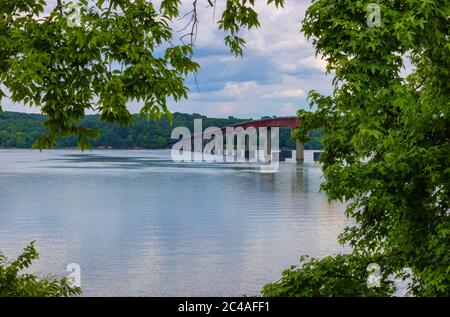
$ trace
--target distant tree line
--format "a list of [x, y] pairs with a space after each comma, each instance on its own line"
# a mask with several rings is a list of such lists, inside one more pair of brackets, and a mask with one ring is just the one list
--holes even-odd
[[[130, 149], [134, 148], [151, 149], [155, 149], [168, 148], [172, 129], [172, 127], [183, 126], [188, 127], [192, 132], [194, 127], [194, 119], [202, 119], [203, 128], [212, 126], [219, 127], [227, 126], [250, 120], [231, 117], [225, 118], [211, 118], [197, 114], [173, 113], [173, 124], [171, 128], [168, 120], [164, 118], [157, 122], [149, 121], [135, 114], [133, 120], [134, 124], [130, 127], [123, 127], [100, 121], [100, 116], [96, 115], [90, 115], [82, 119], [82, 124], [89, 128], [98, 128], [101, 132], [100, 139], [92, 141], [93, 147], [111, 147], [117, 149]], [[12, 112], [4, 112], [0, 114], [0, 148], [31, 148], [38, 138], [46, 132], [46, 128], [42, 125], [46, 118], [44, 115]], [[280, 128], [280, 148], [285, 149], [295, 149], [295, 141], [291, 136], [291, 128]], [[305, 145], [305, 149], [321, 149], [320, 139], [321, 130], [311, 132], [310, 144]], [[77, 142], [76, 137], [69, 137], [65, 138], [59, 137], [56, 148], [71, 148], [76, 147]]]

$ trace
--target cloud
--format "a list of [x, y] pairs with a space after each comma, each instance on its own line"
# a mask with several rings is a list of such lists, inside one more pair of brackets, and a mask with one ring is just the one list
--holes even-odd
[[295, 60], [291, 61], [279, 60], [275, 62], [279, 66], [280, 71], [288, 73], [298, 73], [307, 70], [318, 70], [322, 72], [326, 72], [326, 62], [319, 57], [317, 58], [313, 56], [307, 56], [309, 57], [302, 58]]
[[281, 76], [276, 82], [261, 83], [255, 80], [250, 81], [238, 82], [234, 81], [226, 82], [221, 89], [201, 92], [192, 92], [188, 100], [172, 105], [172, 109], [182, 112], [190, 112], [192, 108], [197, 112], [210, 116], [226, 117], [227, 116], [235, 116], [245, 118], [257, 118], [268, 115], [288, 116], [295, 115], [296, 111], [301, 108], [308, 108], [307, 95], [308, 91], [314, 89], [325, 91], [329, 85], [328, 81], [323, 81], [320, 74], [304, 78], [287, 74]]
[[305, 92], [301, 89], [287, 89], [283, 90], [277, 91], [271, 94], [263, 95], [264, 98], [266, 96], [271, 97], [290, 98], [293, 97], [301, 97], [305, 96]]
[[299, 99], [304, 99], [305, 95], [304, 89], [295, 88], [295, 84], [293, 84], [291, 89], [288, 84], [284, 83], [276, 84], [261, 84], [256, 81], [248, 81], [244, 82], [227, 82], [222, 89], [203, 93], [191, 93], [188, 100], [197, 101], [208, 101], [221, 100], [234, 101], [266, 99], [276, 100], [280, 98], [288, 99], [290, 98]]
[[197, 84], [189, 83], [192, 90], [189, 100], [171, 106], [177, 111], [198, 112], [213, 116], [225, 116], [229, 115], [251, 117], [257, 117], [267, 115], [294, 115], [298, 109], [307, 107], [307, 93], [311, 90], [317, 90], [323, 93], [329, 93], [331, 89], [331, 78], [327, 77], [325, 73], [326, 63], [316, 53], [312, 45], [300, 31], [301, 23], [310, 1], [287, 1], [284, 9], [276, 9], [272, 6], [265, 5], [264, 1], [258, 1], [257, 8], [261, 24], [260, 28], [244, 32], [246, 46], [243, 58], [236, 58], [230, 55], [223, 43], [223, 33], [217, 30], [214, 23], [208, 24], [199, 29], [197, 52], [200, 56], [198, 60], [202, 67], [197, 77]]

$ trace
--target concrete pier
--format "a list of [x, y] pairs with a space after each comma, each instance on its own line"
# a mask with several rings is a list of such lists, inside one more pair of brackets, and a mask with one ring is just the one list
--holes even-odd
[[267, 127], [267, 138], [266, 143], [265, 154], [270, 157], [271, 155], [271, 135], [271, 127]]
[[299, 162], [303, 162], [304, 160], [304, 151], [303, 144], [298, 140], [296, 140], [296, 161]]

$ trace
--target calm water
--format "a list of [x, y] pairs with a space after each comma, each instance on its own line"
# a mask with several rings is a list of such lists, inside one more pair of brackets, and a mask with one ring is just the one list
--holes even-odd
[[337, 236], [347, 222], [341, 205], [329, 205], [324, 194], [319, 192], [322, 171], [311, 159], [312, 153], [307, 151], [305, 164], [281, 163], [280, 172], [273, 174], [262, 174], [255, 165], [239, 164], [172, 163], [168, 151], [93, 151], [82, 154], [77, 151], [48, 151], [41, 153], [35, 151], [1, 150], [0, 156], [0, 249], [9, 257], [16, 256], [31, 240], [35, 240], [42, 259], [33, 266], [33, 272], [64, 274], [67, 264], [80, 263], [83, 294], [89, 296], [223, 296], [257, 295], [265, 283], [278, 279], [282, 270], [297, 262], [300, 255], [322, 256], [343, 251], [336, 241]]

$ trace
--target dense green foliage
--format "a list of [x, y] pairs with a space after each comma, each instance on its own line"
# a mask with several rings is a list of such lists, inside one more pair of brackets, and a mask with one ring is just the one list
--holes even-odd
[[[111, 147], [115, 149], [124, 149], [141, 148], [145, 149], [168, 148], [171, 135], [172, 128], [178, 126], [184, 126], [189, 128], [193, 132], [194, 119], [202, 119], [203, 128], [212, 126], [217, 127], [222, 127], [231, 125], [248, 120], [231, 117], [227, 118], [210, 118], [196, 114], [191, 115], [179, 113], [174, 113], [173, 118], [172, 127], [166, 117], [156, 122], [149, 122], [137, 115], [133, 115], [133, 125], [130, 127], [123, 127], [116, 125], [102, 122], [98, 115], [89, 115], [80, 121], [86, 127], [98, 129], [102, 131], [100, 138], [92, 142], [94, 147]], [[40, 115], [9, 112], [4, 112], [0, 114], [0, 148], [31, 148], [34, 143], [45, 132], [45, 128], [42, 124], [45, 120], [45, 116]], [[287, 128], [280, 128], [280, 148], [285, 149], [295, 149], [295, 143], [291, 134], [291, 129]], [[320, 143], [321, 131], [313, 131], [311, 134], [311, 142], [304, 147], [307, 149], [320, 149]], [[76, 147], [77, 141], [75, 137], [57, 139], [56, 147], [61, 148], [65, 148]]]
[[368, 265], [375, 262], [380, 264], [384, 262], [383, 258], [378, 256], [373, 258], [361, 257], [349, 254], [339, 254], [333, 257], [329, 256], [321, 259], [302, 257], [299, 266], [294, 266], [283, 272], [281, 280], [275, 283], [265, 285], [263, 291], [264, 296], [276, 297], [285, 296], [302, 296], [306, 297], [317, 296], [323, 297], [338, 296], [389, 296], [394, 294], [396, 290], [393, 282], [385, 272], [382, 277], [383, 282], [376, 288], [371, 288], [367, 287]]
[[[46, 132], [34, 146], [41, 148], [54, 146], [59, 136], [76, 136], [79, 148], [89, 148], [91, 140], [99, 138], [99, 130], [84, 126], [80, 121], [88, 110], [99, 112], [101, 121], [129, 126], [134, 122], [134, 118], [127, 108], [127, 102], [134, 101], [141, 103], [140, 115], [148, 119], [158, 120], [164, 115], [171, 119], [168, 104], [169, 100], [177, 101], [187, 97], [188, 90], [183, 79], [190, 74], [195, 74], [200, 66], [192, 59], [194, 43], [198, 26], [197, 5], [204, 5], [197, 1], [192, 2], [193, 9], [188, 12], [180, 12], [181, 0], [162, 0], [158, 7], [152, 1], [140, 0], [81, 0], [77, 11], [68, 1], [57, 1], [48, 14], [44, 14], [45, 7], [52, 6], [52, 2], [43, 0], [9, 0], [0, 4], [0, 82], [7, 90], [0, 89], [0, 98], [9, 93], [10, 100], [39, 107], [42, 114], [48, 115], [45, 121]], [[241, 55], [245, 41], [239, 36], [240, 30], [259, 26], [257, 13], [254, 9], [254, 0], [228, 0], [217, 27], [225, 32], [225, 42], [236, 55]], [[187, 15], [191, 15], [180, 42], [176, 31], [172, 29], [173, 23]], [[284, 0], [267, 0], [267, 4], [282, 6]], [[213, 6], [213, 1], [205, 1], [204, 4]], [[189, 44], [182, 40], [190, 37]]]
[[24, 297], [39, 296], [37, 297], [73, 296], [81, 294], [80, 288], [71, 286], [67, 278], [58, 278], [54, 277], [40, 278], [31, 274], [22, 274], [21, 271], [29, 268], [33, 261], [37, 260], [39, 257], [37, 252], [34, 246], [34, 242], [33, 242], [25, 248], [23, 252], [16, 260], [9, 262], [4, 255], [0, 252], [0, 297]]
[[[325, 178], [322, 188], [331, 200], [348, 201], [346, 213], [356, 221], [355, 225], [347, 228], [340, 236], [340, 242], [350, 244], [354, 250], [352, 256], [361, 260], [345, 263], [346, 270], [364, 270], [365, 260], [376, 256], [383, 259], [380, 263], [383, 274], [393, 274], [408, 281], [409, 294], [417, 296], [450, 296], [450, 72], [450, 2], [446, 0], [434, 0], [380, 1], [382, 17], [380, 27], [369, 27], [366, 23], [366, 3], [362, 1], [317, 0], [307, 11], [302, 30], [311, 39], [317, 50], [327, 61], [328, 71], [335, 71], [334, 90], [332, 96], [323, 96], [316, 92], [310, 92], [311, 103], [318, 110], [311, 112], [300, 110], [298, 114], [305, 122], [296, 133], [304, 141], [310, 128], [324, 127], [322, 162]], [[338, 256], [304, 263], [302, 268], [285, 274], [280, 281], [265, 288], [265, 294], [298, 295], [308, 294], [333, 295], [349, 294], [344, 288], [334, 289], [337, 268], [342, 265], [342, 258]], [[406, 78], [400, 76], [405, 56], [409, 58], [414, 68]], [[325, 291], [313, 293], [319, 283]], [[364, 291], [358, 292], [355, 287], [355, 294], [365, 295]], [[286, 288], [293, 283], [295, 287]], [[317, 280], [312, 286], [311, 280]]]

